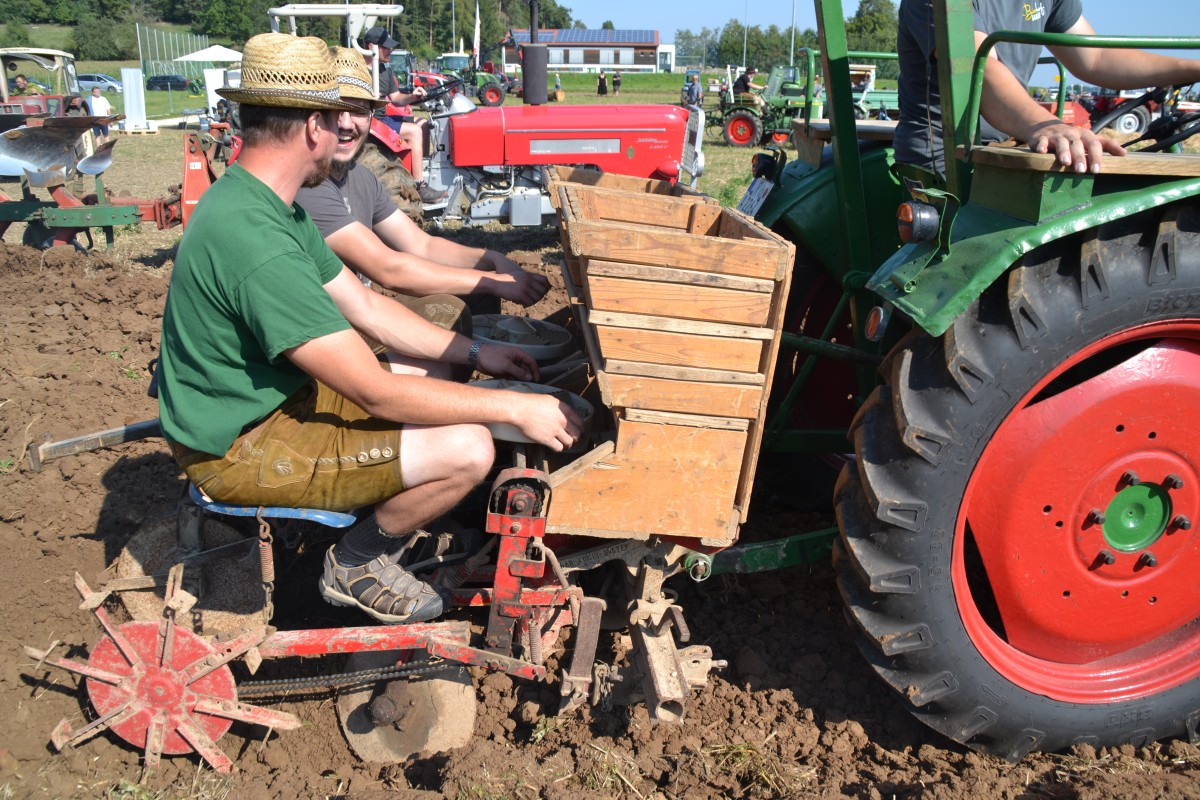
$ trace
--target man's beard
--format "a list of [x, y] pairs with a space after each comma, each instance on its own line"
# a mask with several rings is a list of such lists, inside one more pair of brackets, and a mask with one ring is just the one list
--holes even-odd
[[331, 174], [333, 170], [333, 160], [332, 155], [314, 165], [312, 172], [307, 176], [302, 185], [305, 188], [313, 188], [318, 186], [324, 182]]

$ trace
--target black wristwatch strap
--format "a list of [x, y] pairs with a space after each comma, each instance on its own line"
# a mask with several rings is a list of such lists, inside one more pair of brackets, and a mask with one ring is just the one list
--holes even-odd
[[480, 352], [482, 345], [482, 341], [478, 339], [474, 339], [468, 353], [466, 365], [473, 371], [476, 369]]

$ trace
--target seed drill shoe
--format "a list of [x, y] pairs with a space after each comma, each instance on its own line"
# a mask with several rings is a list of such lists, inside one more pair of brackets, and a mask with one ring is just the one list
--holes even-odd
[[356, 607], [385, 624], [401, 624], [425, 621], [438, 617], [443, 611], [443, 600], [432, 587], [416, 578], [397, 563], [398, 554], [384, 554], [362, 565], [348, 567], [337, 563], [332, 547], [327, 551], [320, 587], [322, 597], [332, 605]]

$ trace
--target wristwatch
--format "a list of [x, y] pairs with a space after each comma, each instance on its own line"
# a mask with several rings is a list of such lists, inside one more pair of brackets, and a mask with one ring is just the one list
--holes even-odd
[[470, 370], [474, 371], [477, 366], [480, 351], [483, 343], [478, 339], [474, 339], [468, 352], [466, 364]]

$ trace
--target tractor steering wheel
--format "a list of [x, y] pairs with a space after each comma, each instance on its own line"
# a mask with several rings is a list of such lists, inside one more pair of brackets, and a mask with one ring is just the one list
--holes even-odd
[[1151, 121], [1142, 135], [1126, 144], [1127, 147], [1150, 140], [1150, 144], [1140, 148], [1137, 152], [1163, 152], [1200, 132], [1200, 111], [1181, 111], [1178, 106], [1179, 90], [1173, 87], [1166, 87], [1160, 115]]
[[460, 78], [452, 78], [435, 87], [426, 90], [426, 94], [422, 101], [422, 104], [438, 100], [455, 91], [463, 85], [463, 80]]

